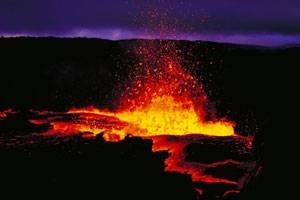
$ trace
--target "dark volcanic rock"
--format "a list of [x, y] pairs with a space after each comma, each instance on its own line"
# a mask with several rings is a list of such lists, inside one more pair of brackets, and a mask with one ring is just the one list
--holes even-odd
[[[6, 192], [9, 196], [20, 195], [23, 199], [27, 197], [48, 197], [59, 198], [63, 196], [69, 198], [81, 196], [85, 198], [118, 199], [195, 199], [196, 194], [189, 176], [176, 173], [164, 173], [164, 160], [168, 156], [166, 152], [152, 154], [150, 142], [135, 138], [129, 138], [119, 143], [106, 143], [100, 135], [95, 139], [90, 140], [77, 136], [62, 138], [52, 137], [44, 138], [26, 137], [32, 133], [41, 132], [47, 128], [29, 123], [23, 115], [25, 110], [31, 109], [40, 110], [67, 111], [70, 107], [79, 107], [92, 105], [107, 108], [114, 108], [117, 100], [115, 86], [127, 78], [130, 65], [136, 61], [128, 50], [136, 45], [139, 40], [115, 41], [92, 39], [20, 38], [0, 38], [0, 92], [0, 110], [12, 108], [22, 114], [5, 119], [0, 119], [0, 148], [1, 192]], [[277, 116], [281, 105], [285, 109], [284, 99], [289, 92], [283, 85], [299, 65], [300, 48], [281, 48], [277, 49], [214, 43], [200, 42], [177, 41], [176, 45], [186, 53], [183, 66], [194, 73], [203, 84], [209, 99], [213, 101], [218, 111], [218, 117], [228, 117], [237, 123], [236, 131], [243, 135], [258, 135], [254, 140], [254, 155], [246, 149], [241, 149], [242, 145], [234, 141], [223, 143], [219, 141], [203, 141], [203, 145], [198, 143], [188, 145], [185, 149], [188, 161], [193, 162], [210, 163], [231, 158], [241, 161], [249, 162], [264, 157], [264, 141], [269, 139], [274, 132], [270, 132], [270, 118]], [[267, 186], [266, 178], [259, 176], [257, 182], [253, 181], [250, 189], [245, 188], [239, 198], [248, 199], [259, 199]], [[204, 173], [235, 179], [241, 175], [238, 169], [233, 170], [231, 164], [220, 167], [208, 168]], [[234, 189], [233, 185], [220, 183], [204, 183], [198, 182], [198, 186], [207, 189], [207, 199], [211, 199], [217, 193], [221, 195], [224, 190]], [[285, 182], [273, 181], [281, 185]]]
[[216, 177], [224, 178], [230, 180], [234, 181], [238, 181], [244, 174], [245, 173], [245, 169], [239, 168], [239, 165], [231, 163], [229, 163], [227, 164], [213, 167], [205, 169], [205, 174], [208, 174], [213, 176]]
[[159, 153], [153, 154], [151, 150], [151, 142], [137, 138], [129, 138], [117, 143], [106, 142], [100, 137], [93, 139], [85, 139], [78, 135], [63, 139], [54, 137], [46, 138], [31, 143], [20, 145], [1, 147], [0, 151], [1, 167], [1, 190], [10, 193], [18, 190], [26, 190], [22, 197], [36, 197], [40, 194], [44, 195], [74, 197], [81, 195], [87, 198], [97, 197], [101, 199], [130, 198], [143, 198], [145, 194], [149, 198], [170, 198], [193, 199], [197, 197], [193, 189], [192, 184], [188, 176], [164, 172], [164, 160], [167, 156], [167, 153]]
[[199, 143], [191, 143], [185, 147], [186, 156], [186, 160], [190, 162], [212, 163], [226, 160], [231, 159], [238, 161], [252, 161], [255, 159], [251, 150], [246, 148], [245, 141], [234, 139], [228, 138], [230, 139], [204, 139]]

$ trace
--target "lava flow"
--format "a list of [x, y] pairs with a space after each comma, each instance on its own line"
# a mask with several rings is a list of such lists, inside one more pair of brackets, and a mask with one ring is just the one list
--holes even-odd
[[[171, 154], [165, 161], [165, 170], [182, 173], [190, 175], [193, 182], [212, 183], [223, 183], [231, 185], [233, 188], [222, 193], [238, 192], [243, 186], [248, 175], [248, 172], [237, 180], [230, 180], [226, 178], [219, 178], [205, 173], [205, 169], [231, 163], [231, 164], [249, 171], [249, 164], [243, 164], [239, 161], [232, 159], [225, 159], [221, 161], [205, 164], [194, 162], [187, 162], [185, 156], [185, 148], [192, 143], [201, 144], [203, 139], [211, 138], [214, 139], [237, 141], [245, 147], [246, 151], [251, 149], [251, 142], [252, 138], [241, 137], [234, 133], [234, 123], [224, 119], [217, 119], [212, 110], [208, 109], [209, 105], [207, 96], [204, 92], [202, 86], [195, 77], [181, 66], [182, 59], [181, 52], [173, 42], [149, 41], [143, 42], [133, 51], [140, 60], [133, 66], [129, 76], [129, 84], [121, 89], [125, 91], [121, 94], [118, 108], [114, 111], [102, 110], [92, 107], [75, 109], [71, 109], [66, 113], [39, 113], [42, 118], [29, 120], [35, 124], [50, 124], [51, 128], [42, 135], [59, 135], [63, 136], [81, 133], [83, 137], [92, 137], [100, 133], [106, 141], [115, 142], [122, 140], [127, 136], [136, 136], [152, 140], [154, 144], [152, 148], [153, 152], [162, 151], [167, 151]], [[204, 189], [195, 186], [195, 190], [202, 194]]]

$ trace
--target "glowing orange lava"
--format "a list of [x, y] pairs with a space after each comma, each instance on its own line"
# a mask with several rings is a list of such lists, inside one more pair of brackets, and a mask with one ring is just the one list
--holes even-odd
[[[82, 133], [84, 137], [89, 138], [101, 133], [103, 137], [106, 141], [115, 142], [122, 140], [127, 136], [136, 136], [152, 140], [154, 144], [152, 148], [153, 152], [162, 151], [167, 151], [171, 154], [165, 161], [165, 170], [175, 172], [190, 174], [192, 182], [219, 183], [223, 183], [236, 186], [237, 191], [241, 187], [243, 181], [238, 182], [205, 174], [204, 171], [207, 166], [199, 163], [185, 161], [184, 147], [193, 142], [198, 142], [207, 137], [216, 138], [240, 138], [234, 132], [234, 128], [235, 124], [225, 119], [217, 119], [214, 115], [214, 111], [209, 110], [207, 106], [209, 102], [201, 84], [186, 70], [181, 65], [182, 59], [181, 52], [173, 42], [148, 41], [139, 45], [135, 52], [140, 60], [136, 65], [132, 66], [128, 85], [122, 89], [123, 91], [120, 97], [119, 107], [115, 111], [101, 110], [94, 107], [80, 108], [74, 108], [65, 113], [60, 114], [56, 113], [46, 113], [40, 112], [37, 114], [51, 116], [45, 119], [34, 119], [30, 121], [35, 124], [50, 124], [51, 128], [43, 135], [66, 135]], [[240, 162], [230, 159], [210, 164], [210, 167], [232, 163], [240, 166]], [[197, 186], [195, 190], [202, 194], [203, 190]], [[205, 117], [210, 113], [210, 121]], [[65, 120], [64, 117], [71, 117], [71, 120]]]
[[[226, 121], [214, 121], [216, 122], [209, 121], [205, 122], [200, 120], [191, 103], [187, 106], [187, 103], [176, 102], [172, 97], [164, 96], [153, 99], [149, 105], [145, 107], [141, 107], [131, 111], [119, 112], [115, 113], [107, 112], [96, 109], [74, 109], [68, 112], [71, 113], [82, 113], [86, 112], [100, 115], [116, 117], [122, 121], [129, 123], [125, 130], [119, 130], [114, 133], [119, 134], [123, 139], [124, 131], [128, 134], [146, 137], [146, 136], [167, 135], [177, 135], [198, 134], [214, 136], [230, 136], [234, 135], [234, 123]], [[88, 130], [92, 132], [99, 132], [99, 130]]]
[[[122, 93], [120, 99], [119, 108], [114, 112], [99, 110], [95, 108], [72, 109], [67, 113], [93, 113], [98, 115], [114, 117], [127, 124], [127, 126], [117, 130], [108, 130], [115, 135], [119, 135], [120, 140], [126, 135], [141, 136], [146, 137], [160, 135], [176, 135], [199, 134], [213, 136], [234, 136], [234, 123], [224, 119], [218, 119], [212, 118], [210, 121], [206, 120], [206, 115], [211, 111], [205, 108], [208, 103], [207, 97], [200, 83], [195, 79], [193, 75], [181, 66], [182, 58], [181, 52], [176, 46], [174, 42], [169, 41], [165, 42], [157, 41], [148, 41], [145, 43], [141, 42], [133, 52], [140, 60], [137, 64], [131, 67], [132, 69], [129, 75], [130, 79], [128, 84]], [[96, 133], [100, 133], [102, 129], [82, 127], [78, 130], [84, 130]], [[110, 136], [105, 138], [109, 140]]]

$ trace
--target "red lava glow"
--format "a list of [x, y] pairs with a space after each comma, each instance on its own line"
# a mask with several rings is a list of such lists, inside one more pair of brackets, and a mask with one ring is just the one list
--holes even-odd
[[[153, 151], [170, 151], [168, 152], [172, 155], [168, 158], [167, 158], [165, 162], [167, 171], [175, 171], [177, 172], [190, 174], [193, 182], [202, 181], [200, 182], [215, 183], [220, 182], [224, 183], [233, 184], [237, 184], [237, 182], [227, 180], [227, 179], [216, 178], [208, 175], [203, 175], [203, 170], [205, 167], [198, 163], [189, 162], [185, 162], [183, 158], [185, 157], [184, 150], [183, 151], [184, 147], [191, 141], [184, 138], [182, 138], [176, 139], [163, 136], [158, 136], [160, 137], [154, 137], [153, 140]], [[239, 164], [239, 162], [230, 160], [226, 160], [225, 162], [231, 162]], [[221, 164], [225, 164], [223, 163], [214, 163], [215, 166]]]
[[235, 193], [239, 193], [241, 191], [237, 190], [230, 190], [226, 191], [223, 195], [223, 196], [227, 196], [228, 194]]
[[[115, 142], [122, 140], [127, 136], [136, 136], [152, 140], [153, 144], [152, 148], [153, 152], [163, 151], [167, 151], [171, 154], [165, 161], [165, 171], [176, 172], [190, 175], [193, 182], [216, 183], [223, 183], [233, 185], [237, 188], [233, 192], [238, 192], [243, 187], [245, 176], [238, 181], [234, 181], [223, 178], [219, 178], [203, 173], [207, 167], [214, 167], [231, 163], [238, 165], [242, 163], [231, 159], [209, 164], [205, 164], [185, 161], [185, 155], [184, 148], [191, 143], [196, 143], [203, 138], [233, 138], [245, 141], [247, 148], [251, 149], [251, 144], [252, 138], [244, 138], [234, 133], [234, 123], [225, 119], [218, 119], [214, 117], [214, 111], [208, 110], [207, 105], [209, 104], [207, 96], [204, 92], [202, 86], [195, 77], [181, 66], [182, 59], [180, 50], [178, 50], [173, 42], [149, 41], [143, 45], [143, 41], [134, 51], [140, 60], [131, 70], [129, 84], [124, 88], [120, 98], [119, 106], [115, 111], [101, 110], [94, 107], [81, 108], [79, 109], [74, 108], [65, 113], [41, 112], [35, 114], [49, 116], [45, 119], [33, 119], [30, 123], [39, 124], [51, 124], [51, 128], [42, 135], [59, 135], [66, 136], [81, 133], [84, 138], [91, 138], [100, 133], [106, 141]], [[200, 195], [205, 191], [201, 188], [195, 186], [195, 189]], [[65, 116], [71, 116], [71, 120], [65, 120]], [[205, 119], [208, 113], [210, 113], [210, 120]], [[233, 191], [227, 191], [225, 195]]]
[[1, 112], [0, 113], [0, 120], [2, 118], [6, 118], [7, 116], [11, 114], [15, 114], [17, 112], [13, 111], [14, 110], [10, 108], [5, 110]]
[[[124, 138], [127, 134], [144, 137], [163, 135], [177, 135], [198, 134], [214, 136], [234, 136], [234, 123], [224, 119], [219, 119], [213, 118], [213, 112], [207, 109], [208, 101], [200, 83], [187, 71], [181, 65], [182, 59], [180, 53], [173, 42], [159, 42], [151, 41], [136, 47], [135, 52], [140, 60], [132, 69], [130, 77], [132, 77], [129, 84], [121, 95], [118, 109], [113, 112], [97, 109], [92, 107], [80, 109], [71, 109], [68, 113], [79, 114], [84, 118], [99, 120], [99, 116], [106, 116], [110, 123], [117, 120], [127, 123], [120, 128], [116, 128], [109, 130], [110, 134], [118, 135], [120, 139]], [[53, 124], [54, 130], [60, 130], [65, 133], [69, 133], [72, 128], [81, 132], [85, 131], [88, 132], [98, 133], [107, 130], [103, 127], [86, 125], [82, 125], [78, 127], [75, 123], [70, 127], [57, 122]], [[209, 111], [211, 115], [211, 120], [205, 120]]]

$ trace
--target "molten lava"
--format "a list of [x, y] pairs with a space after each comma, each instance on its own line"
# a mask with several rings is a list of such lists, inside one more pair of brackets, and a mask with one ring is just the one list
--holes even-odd
[[[105, 116], [112, 117], [126, 123], [127, 126], [109, 131], [121, 139], [128, 135], [147, 137], [161, 135], [176, 135], [199, 134], [213, 136], [234, 136], [234, 123], [223, 119], [218, 119], [212, 118], [210, 121], [206, 120], [206, 116], [211, 110], [206, 109], [208, 102], [207, 97], [202, 88], [202, 86], [191, 74], [180, 65], [183, 59], [180, 50], [178, 50], [174, 42], [148, 41], [139, 45], [134, 51], [135, 56], [140, 59], [131, 69], [129, 82], [121, 95], [118, 109], [113, 112], [103, 110], [99, 110], [93, 107], [80, 109], [71, 109], [68, 114], [77, 113], [83, 115], [83, 113], [88, 114], [96, 114], [88, 117]], [[103, 131], [106, 132], [105, 129], [83, 124], [79, 127], [73, 126], [79, 132], [85, 131], [92, 132], [96, 134]], [[54, 129], [61, 129], [61, 124], [54, 124]], [[111, 138], [107, 136], [106, 139]]]
[[[182, 58], [181, 51], [177, 49], [175, 43], [171, 42], [151, 41], [139, 45], [134, 52], [140, 60], [131, 69], [128, 85], [123, 86], [118, 108], [114, 111], [100, 110], [94, 107], [90, 107], [77, 109], [73, 108], [66, 113], [46, 113], [40, 112], [39, 116], [47, 116], [40, 119], [34, 119], [30, 121], [35, 124], [50, 124], [51, 128], [42, 135], [60, 135], [64, 136], [81, 133], [83, 137], [89, 138], [101, 133], [103, 137], [106, 141], [115, 142], [122, 140], [127, 136], [136, 136], [152, 140], [154, 144], [152, 148], [153, 152], [162, 151], [167, 151], [171, 154], [165, 161], [165, 170], [169, 171], [190, 174], [192, 182], [217, 183], [223, 183], [235, 186], [232, 191], [240, 190], [247, 177], [241, 177], [240, 181], [235, 181], [216, 177], [204, 173], [206, 168], [213, 167], [230, 163], [238, 166], [242, 163], [231, 159], [227, 159], [219, 162], [206, 165], [194, 162], [186, 162], [184, 148], [191, 143], [199, 143], [204, 138], [230, 138], [240, 140], [242, 144], [246, 144], [248, 139], [239, 136], [234, 133], [234, 123], [224, 119], [217, 119], [214, 115], [214, 110], [208, 109], [209, 102], [201, 84], [196, 80], [193, 75], [181, 66]], [[203, 188], [195, 187], [199, 194], [203, 194]], [[211, 117], [207, 120], [207, 114]]]
[[[200, 120], [191, 103], [187, 107], [187, 103], [176, 102], [172, 97], [167, 96], [165, 97], [159, 97], [152, 100], [150, 104], [145, 107], [141, 107], [131, 111], [119, 112], [115, 113], [102, 111], [97, 109], [74, 109], [69, 111], [69, 113], [92, 113], [105, 116], [112, 116], [117, 118], [124, 122], [128, 123], [126, 130], [127, 134], [130, 134], [134, 136], [144, 136], [142, 137], [161, 135], [177, 135], [198, 134], [214, 136], [230, 136], [234, 135], [234, 128], [233, 130], [234, 123], [226, 121], [214, 121], [216, 122], [209, 121], [205, 122]], [[120, 130], [120, 135], [124, 136], [124, 130]], [[99, 130], [88, 130], [92, 132], [102, 132]]]

